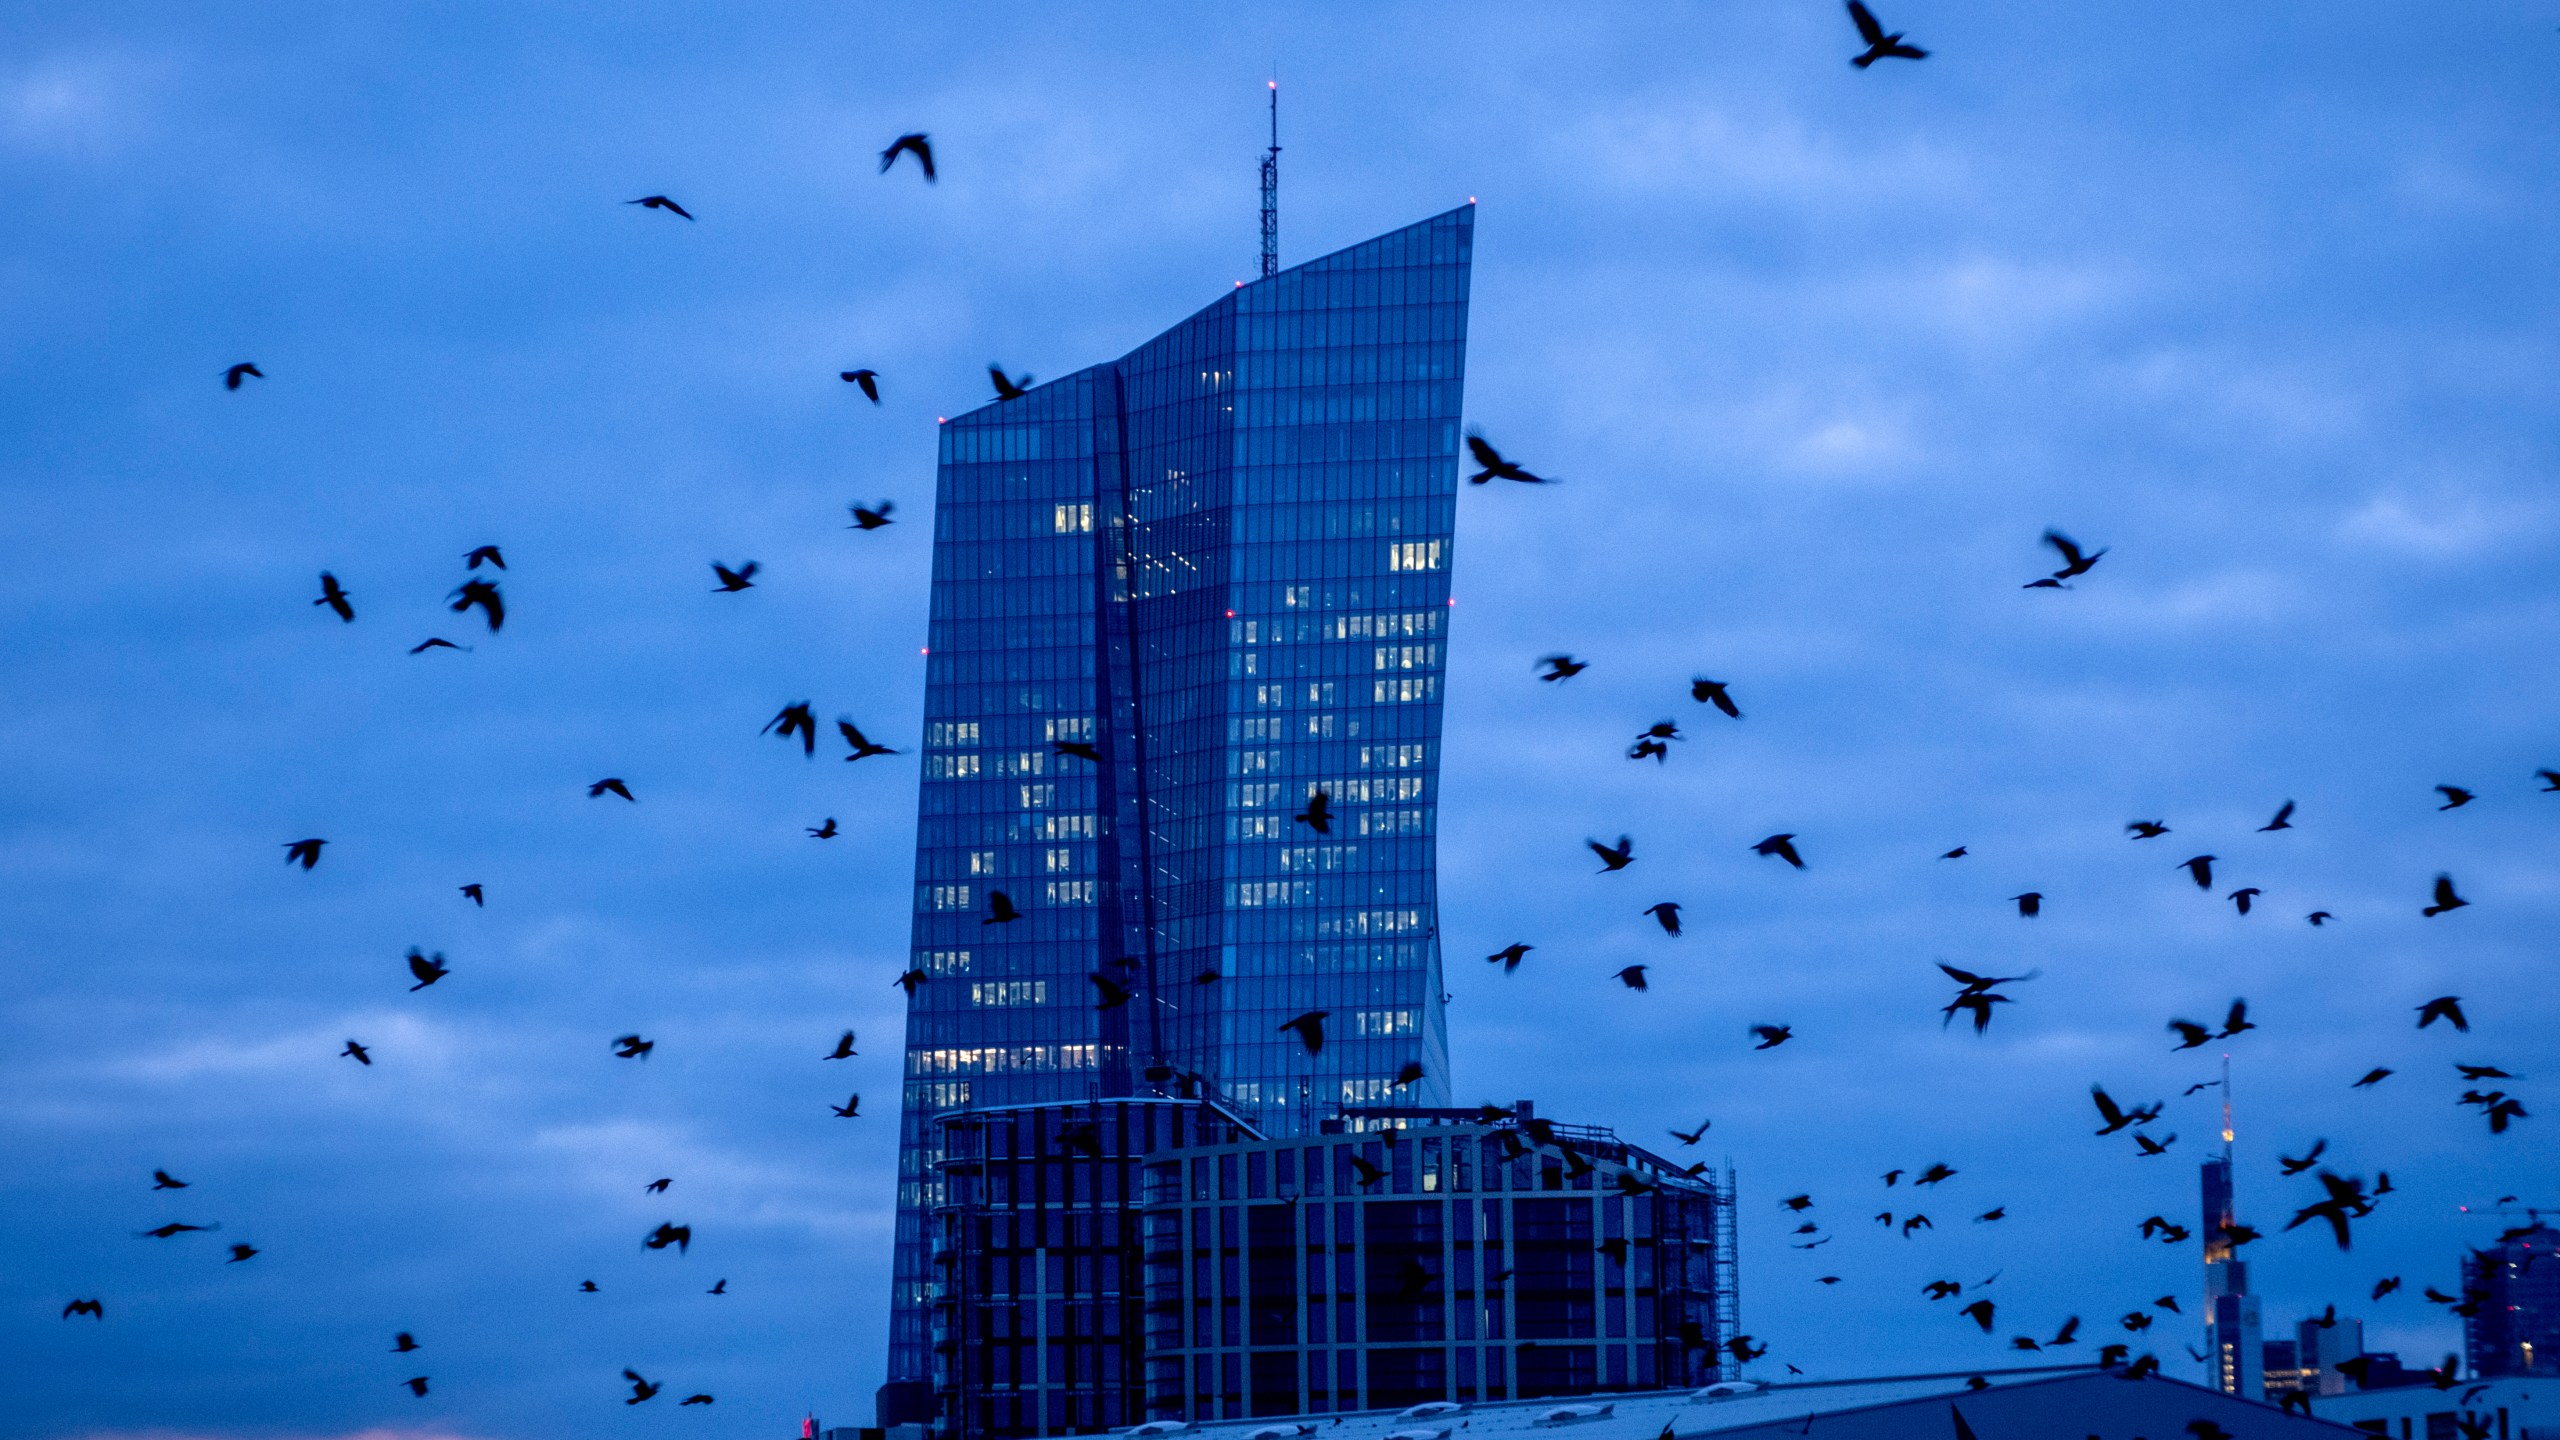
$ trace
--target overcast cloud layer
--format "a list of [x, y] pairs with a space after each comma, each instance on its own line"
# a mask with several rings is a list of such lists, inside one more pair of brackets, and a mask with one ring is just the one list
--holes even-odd
[[[1456, 1091], [1666, 1139], [1703, 1118], [1742, 1181], [1744, 1328], [1817, 1377], [2004, 1364], [2006, 1337], [2198, 1292], [2196, 1247], [2142, 1242], [2141, 1216], [2192, 1221], [2219, 1051], [2233, 1055], [2244, 1217], [2270, 1230], [2317, 1194], [2274, 1162], [2326, 1136], [2329, 1164], [2397, 1186], [2343, 1255], [2315, 1225], [2251, 1247], [2272, 1331], [2331, 1302], [2417, 1363], [2456, 1346], [2457, 1324], [2414, 1296], [2498, 1227], [2456, 1207], [2560, 1197], [2545, 1078], [2560, 1070], [2560, 801], [2531, 778], [2560, 760], [2554, 489], [2555, 18], [2541, 5], [1891, 4], [1931, 60], [1858, 72], [1835, 4], [1723, 0], [1627, 6], [876, 6], [88, 5], [0, 17], [0, 500], [0, 1160], [0, 1435], [679, 1435], [867, 1422], [881, 1364], [914, 759], [807, 762], [755, 729], [802, 697], [908, 749], [917, 739], [935, 417], [979, 404], [991, 358], [1045, 378], [1127, 351], [1250, 273], [1263, 78], [1284, 81], [1284, 260], [1294, 262], [1478, 197], [1469, 415], [1561, 488], [1469, 490], [1460, 515], [1441, 849]], [[2032, 980], [1983, 1037], [1940, 1027], [1937, 960]], [[495, 637], [438, 608], [469, 547], [503, 544], [510, 623]], [[2089, 1084], [2168, 1104], [2166, 1157], [2093, 1136]], [[2456, 1104], [2455, 1061], [2503, 1064], [2534, 1115], [2502, 1137]], [[2029, 591], [2047, 524], [2112, 549], [2070, 592]], [[1985, 1338], [1918, 1287], [1997, 1272], [2002, 1334]], [[2215, 1017], [2244, 994], [2261, 1030], [2176, 1057], [2164, 1021]], [[1868, 1219], [1913, 1204], [1880, 1173], [1951, 1163], [1909, 1242]], [[882, 144], [930, 130], [943, 181], [873, 173]], [[626, 1364], [717, 1410], [616, 1404]], [[1672, 717], [1689, 733], [1664, 767], [1620, 758], [1637, 729]], [[1778, 1198], [1804, 1190], [1832, 1243], [1796, 1252]], [[1595, 879], [1582, 840], [1627, 832], [1639, 863]], [[2474, 1029], [2414, 1031], [2414, 1006], [2452, 992]], [[1685, 698], [1692, 674], [1732, 681], [1740, 723]], [[706, 561], [754, 558], [757, 588], [715, 598]], [[402, 952], [447, 953], [453, 978], [412, 995]], [[353, 626], [309, 604], [324, 567], [355, 593]], [[841, 506], [887, 495], [903, 523], [854, 534]], [[1745, 848], [1773, 830], [1799, 835], [1803, 874]], [[636, 1244], [660, 1220], [696, 1227], [685, 1258]], [[2186, 1319], [2142, 1337], [2188, 1376]], [[1508, 980], [1474, 957], [1519, 939], [1538, 948]], [[1552, 650], [1592, 662], [1565, 686], [1531, 678]], [[2173, 867], [2199, 851], [2223, 857], [2213, 895]], [[2421, 918], [2440, 870], [2474, 905]], [[219, 1236], [131, 1237], [168, 1219], [223, 1223]], [[333, 841], [310, 874], [279, 861], [306, 834]], [[1665, 898], [1689, 907], [1677, 941], [1639, 912]], [[609, 1055], [625, 1030], [659, 1041], [646, 1064]], [[833, 375], [878, 368], [878, 410]], [[697, 224], [619, 203], [672, 194]], [[848, 1025], [864, 1057], [818, 1061]]]

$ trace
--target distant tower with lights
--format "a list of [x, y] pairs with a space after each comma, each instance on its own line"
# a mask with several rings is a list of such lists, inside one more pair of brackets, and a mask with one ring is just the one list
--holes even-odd
[[1260, 265], [1258, 275], [1266, 278], [1278, 274], [1278, 234], [1277, 201], [1279, 145], [1277, 135], [1277, 83], [1275, 78], [1269, 84], [1270, 128], [1271, 142], [1261, 165]]
[[2236, 1222], [2231, 1091], [2228, 1055], [2223, 1059], [2222, 1155], [2203, 1162], [2201, 1180], [2208, 1366], [2211, 1386], [2225, 1393], [2260, 1402], [2265, 1398], [2263, 1335], [2259, 1299], [2248, 1291], [2246, 1262], [2238, 1259], [2227, 1230]]

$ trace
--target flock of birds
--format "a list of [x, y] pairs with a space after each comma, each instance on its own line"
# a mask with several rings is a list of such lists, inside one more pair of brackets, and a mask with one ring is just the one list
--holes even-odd
[[[445, 598], [452, 613], [467, 617], [477, 611], [485, 637], [498, 636], [509, 617], [501, 580], [509, 566], [499, 545], [473, 547], [463, 558], [464, 578]], [[819, 729], [810, 701], [787, 703], [764, 730], [801, 743], [805, 754], [814, 755]], [[410, 947], [403, 958], [412, 994], [437, 986], [456, 973], [445, 954]], [[930, 136], [912, 133], [899, 136], [879, 156], [884, 175], [902, 158], [912, 159], [928, 182], [938, 179]], [[350, 625], [358, 620], [357, 597], [334, 571], [322, 570], [314, 605]], [[752, 588], [762, 567], [753, 559], [733, 564], [711, 561], [715, 594], [735, 594]], [[871, 740], [851, 719], [839, 719], [834, 726], [848, 748], [847, 761], [904, 753]], [[331, 837], [307, 836], [283, 843], [286, 864], [307, 873], [320, 866]], [[663, 1222], [641, 1239], [643, 1250], [688, 1253], [693, 1234], [690, 1224]], [[893, 501], [849, 504], [852, 531], [873, 533], [893, 523]], [[136, 1237], [164, 1241], [222, 1230], [222, 1223], [173, 1220], [137, 1233]], [[106, 1321], [109, 1310], [104, 1296], [73, 1297], [62, 1306], [61, 1318]], [[620, 1059], [646, 1061], [657, 1043], [635, 1032], [613, 1037], [609, 1052]], [[587, 784], [587, 796], [637, 803], [639, 798], [623, 776], [605, 776]], [[631, 1390], [624, 1403], [635, 1406], [657, 1397], [665, 1386], [626, 1367], [621, 1373]], [[878, 370], [859, 367], [839, 375], [876, 406], [882, 401]], [[268, 379], [255, 361], [226, 366], [221, 378], [226, 391], [239, 392], [247, 381]], [[689, 221], [696, 219], [685, 206], [665, 195], [649, 195], [626, 203]], [[1016, 398], [1031, 382], [1029, 375], [1014, 379], [999, 366], [989, 366], [998, 399]], [[375, 1045], [350, 1036], [336, 1055], [366, 1069], [374, 1066]], [[440, 651], [469, 652], [476, 647], [433, 634], [407, 649], [412, 657]], [[405, 1357], [426, 1350], [413, 1330], [396, 1332], [389, 1353]], [[180, 1192], [192, 1187], [163, 1168], [153, 1171], [152, 1192]], [[856, 1032], [846, 1029], [825, 1060], [856, 1059]], [[224, 1264], [245, 1264], [263, 1253], [257, 1245], [233, 1241]], [[487, 885], [473, 880], [455, 888], [475, 909], [487, 906]], [[429, 1395], [433, 1377], [422, 1372], [395, 1382], [416, 1398]], [[859, 1118], [859, 1093], [829, 1109], [840, 1118]], [[831, 816], [806, 832], [821, 841], [842, 833]], [[712, 1405], [713, 1394], [696, 1391], [675, 1402], [680, 1406]], [[667, 1194], [674, 1177], [659, 1177], [643, 1187], [648, 1194]], [[723, 1276], [705, 1293], [726, 1296], [729, 1282]], [[579, 1282], [579, 1293], [600, 1293], [601, 1287], [592, 1279]], [[912, 992], [922, 973], [911, 972], [899, 982]]]
[[[2296, 1210], [2285, 1230], [2317, 1222], [2327, 1226], [2340, 1250], [2351, 1247], [2352, 1225], [2394, 1190], [2387, 1170], [2373, 1184], [2321, 1167], [2324, 1139], [2298, 1157], [2279, 1157], [2285, 1177], [2312, 1172], [2321, 1194]], [[501, 632], [508, 614], [499, 581], [508, 564], [494, 543], [464, 555], [465, 577], [445, 598], [457, 616], [478, 611], [488, 637]], [[1958, 987], [1942, 1009], [1942, 1026], [1965, 1016], [1976, 1034], [1987, 1031], [1998, 1007], [2018, 1002], [2006, 989], [2038, 977], [1980, 975], [1940, 962], [1937, 967]], [[2142, 1157], [2164, 1154], [2178, 1137], [2151, 1132], [2166, 1102], [2124, 1105], [2093, 1084], [2098, 1137], [2126, 1135]], [[2467, 1087], [2455, 1103], [2479, 1110], [2494, 1135], [2529, 1115], [2516, 1096], [2478, 1086], [2519, 1078], [2497, 1065], [2455, 1065]], [[1929, 53], [1886, 29], [1862, 0], [1847, 0], [1846, 7], [1865, 48], [1851, 59], [1860, 70], [1886, 59], [1921, 60]], [[2024, 588], [2068, 591], [2108, 554], [2048, 529], [2042, 538], [2063, 563]], [[2235, 999], [2218, 1025], [2174, 1017], [2165, 1024], [2182, 1052], [2255, 1031], [2245, 1000]], [[1995, 1331], [1999, 1304], [1979, 1292], [1999, 1276], [1980, 1281], [1932, 1280], [1921, 1292], [1928, 1303], [1973, 1296], [1955, 1313], [1987, 1335]], [[1471, 433], [1465, 442], [1477, 467], [1468, 482], [1554, 483]], [[821, 730], [810, 701], [785, 704], [763, 730], [814, 754]], [[930, 136], [909, 132], [879, 152], [881, 174], [909, 158], [928, 183], [938, 178]], [[1666, 764], [1683, 735], [1678, 722], [1663, 719], [1635, 734], [1626, 757]], [[1956, 1177], [1956, 1168], [1939, 1163], [1884, 1171], [1882, 1186], [1915, 1197]], [[1815, 1250], [1835, 1238], [1813, 1215], [1813, 1196], [1796, 1193], [1779, 1204], [1799, 1222], [1789, 1244]], [[444, 954], [412, 948], [404, 956], [412, 994], [437, 986], [455, 973]], [[1697, 677], [1688, 698], [1729, 722], [1744, 718], [1729, 681]], [[2416, 1028], [2470, 1029], [2460, 997], [2446, 994], [2417, 1007]], [[334, 572], [322, 571], [313, 605], [355, 624], [357, 599]], [[1801, 871], [1809, 865], [1798, 834], [1780, 831], [1751, 844], [1750, 852]], [[2046, 1334], [2016, 1334], [2009, 1343], [2018, 1351], [2046, 1351], [2076, 1346], [2082, 1319], [2074, 1314]], [[2131, 1355], [2138, 1338], [2098, 1346], [2098, 1363], [2136, 1376], [2158, 1371], [2156, 1357]], [[1604, 876], [1627, 872], [1638, 861], [1634, 840], [1623, 834], [1614, 842], [1586, 841]], [[710, 561], [716, 595], [753, 589], [760, 563]], [[872, 740], [850, 719], [836, 720], [848, 762], [903, 753]], [[2129, 1337], [2141, 1337], [2160, 1313], [2181, 1313], [2175, 1296], [2162, 1295], [2115, 1321]], [[1304, 1012], [1280, 1026], [1313, 1054], [1323, 1049], [1328, 1011]], [[1936, 1226], [1925, 1210], [1888, 1207], [1872, 1220], [1906, 1239]], [[1138, 995], [1132, 977], [1092, 974], [1098, 1010], [1123, 1006]], [[689, 1253], [693, 1228], [670, 1220], [642, 1237], [645, 1250]], [[2439, 875], [2420, 914], [2434, 918], [2469, 905], [2449, 875]], [[1317, 788], [1294, 818], [1315, 834], [1331, 834], [1331, 796]], [[307, 872], [319, 866], [329, 838], [313, 836], [285, 842], [286, 862]], [[2190, 1228], [2153, 1214], [2136, 1226], [2142, 1238], [2174, 1245], [2194, 1238]], [[1585, 661], [1561, 652], [1537, 661], [1541, 681], [1566, 683], [1589, 668]], [[2171, 866], [2210, 893], [2222, 856], [2201, 852]], [[874, 532], [893, 523], [893, 502], [849, 505], [855, 531]], [[987, 371], [998, 402], [1024, 395], [1034, 380], [991, 363]], [[1683, 935], [1681, 902], [1662, 899], [1642, 909], [1669, 938]], [[1486, 1122], [1516, 1120], [1528, 1143], [1562, 1145], [1537, 1122], [1488, 1105]], [[138, 1233], [162, 1241], [221, 1230], [221, 1224], [171, 1221]], [[1792, 1025], [1762, 1022], [1748, 1027], [1756, 1050], [1772, 1050], [1793, 1038]], [[2475, 1289], [2452, 1295], [2426, 1286], [2424, 1298], [2463, 1316], [2485, 1298]], [[628, 1406], [654, 1400], [665, 1385], [624, 1367]], [[654, 193], [624, 203], [691, 222], [693, 212], [669, 196]], [[645, 1062], [656, 1042], [629, 1032], [610, 1041], [613, 1056]], [[839, 372], [873, 405], [881, 404], [880, 372], [868, 367]], [[639, 799], [625, 778], [607, 775], [588, 784], [589, 798]], [[1516, 971], [1535, 947], [1517, 941], [1484, 957], [1507, 975]], [[990, 892], [986, 925], [1012, 924], [1023, 912], [1001, 891]], [[62, 1318], [106, 1319], [104, 1298], [84, 1295], [63, 1305]], [[241, 361], [222, 372], [227, 391], [267, 377], [258, 363]], [[2138, 844], [2174, 833], [2162, 819], [2135, 819], [2123, 827]], [[2258, 1229], [2233, 1222], [2209, 1238], [2236, 1249], [2262, 1237]], [[1056, 757], [1099, 763], [1106, 757], [1089, 742], [1057, 741]], [[2224, 895], [2243, 917], [2252, 913], [2265, 890], [2241, 884]], [[2042, 915], [2045, 895], [2030, 889], [2007, 898], [2022, 919]], [[2448, 812], [2472, 804], [2478, 792], [2451, 784], [2436, 787]], [[1760, 1358], [1768, 1349], [1742, 1334], [1725, 1342], [1738, 1361]], [[1647, 965], [1635, 963], [1611, 977], [1633, 991], [1647, 991]], [[822, 1061], [858, 1058], [856, 1033], [847, 1028]], [[338, 1056], [371, 1067], [374, 1047], [350, 1036]], [[474, 648], [431, 635], [408, 649], [411, 655]], [[2291, 830], [2297, 806], [2287, 799], [2260, 832]], [[154, 1192], [187, 1191], [191, 1184], [160, 1168], [151, 1177]], [[413, 1332], [399, 1331], [389, 1352], [404, 1357], [426, 1349]], [[224, 1264], [247, 1264], [262, 1252], [253, 1243], [232, 1242]], [[395, 1382], [416, 1397], [430, 1394], [430, 1376], [421, 1372]], [[929, 977], [910, 968], [892, 982], [911, 996]], [[2351, 1084], [2374, 1087], [2397, 1072], [2376, 1064]], [[474, 907], [486, 906], [486, 886], [472, 881], [456, 888]], [[1695, 1130], [1670, 1132], [1683, 1147], [1699, 1144], [1711, 1126], [1703, 1121]], [[2537, 770], [2543, 793], [2560, 793], [2560, 769]], [[2376, 1301], [2402, 1288], [2400, 1276], [2387, 1276], [2371, 1287]], [[2452, 1357], [2432, 1377], [2443, 1388], [2455, 1384], [2459, 1367]], [[824, 841], [840, 834], [833, 816], [806, 834]], [[1408, 1063], [1395, 1083], [1408, 1086], [1423, 1078], [1419, 1063]], [[831, 1113], [860, 1119], [859, 1091]], [[2002, 1221], [2005, 1205], [1972, 1215], [1976, 1225]], [[2332, 912], [2314, 908], [2303, 917], [2316, 928], [2335, 920]], [[713, 1395], [695, 1391], [676, 1403], [710, 1406]], [[2361, 1383], [2369, 1359], [2339, 1366]], [[674, 1177], [649, 1181], [646, 1193], [666, 1194]], [[1960, 862], [1970, 851], [1958, 844], [1937, 858]], [[1354, 1159], [1371, 1183], [1385, 1172]], [[1213, 969], [1195, 978], [1202, 985], [1220, 979]], [[1843, 1277], [1826, 1273], [1816, 1283], [1837, 1285]], [[596, 1281], [584, 1280], [580, 1293], [598, 1293]], [[725, 1277], [707, 1293], [727, 1294]], [[2333, 1307], [2316, 1324], [2335, 1324]]]

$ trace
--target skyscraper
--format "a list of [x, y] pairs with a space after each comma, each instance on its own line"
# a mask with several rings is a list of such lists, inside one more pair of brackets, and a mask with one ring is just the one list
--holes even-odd
[[[1271, 1135], [1301, 1132], [1329, 1106], [1448, 1103], [1433, 841], [1473, 210], [1470, 205], [1245, 285], [1129, 354], [948, 421], [941, 428], [912, 952], [901, 1122], [895, 1272], [885, 1421], [920, 1418], [929, 1358], [927, 1234], [940, 1115], [963, 1108], [1125, 1095], [1145, 1070], [1196, 1074]], [[1286, 1025], [1321, 1010], [1320, 1050]]]
[[2494, 1244], [2468, 1253], [2463, 1260], [2463, 1290], [2478, 1301], [2465, 1323], [2466, 1357], [2474, 1377], [2560, 1374], [2560, 1252], [2560, 1231], [2536, 1220], [2505, 1235]]
[[2224, 1151], [2201, 1166], [2201, 1232], [2204, 1255], [2208, 1381], [2221, 1392], [2252, 1400], [2265, 1399], [2263, 1332], [2259, 1297], [2249, 1293], [2246, 1262], [2238, 1258], [2229, 1229], [2236, 1223], [2230, 1066], [2225, 1055], [2220, 1085], [2223, 1092], [2221, 1137]]

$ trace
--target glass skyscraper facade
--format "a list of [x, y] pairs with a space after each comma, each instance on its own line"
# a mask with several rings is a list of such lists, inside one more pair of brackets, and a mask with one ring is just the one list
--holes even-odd
[[[893, 1392], [930, 1374], [928, 1231], [944, 1115], [954, 1110], [1127, 1095], [1148, 1070], [1195, 1074], [1270, 1135], [1304, 1133], [1337, 1107], [1449, 1103], [1433, 848], [1473, 211], [1469, 205], [1243, 286], [1129, 354], [945, 422], [940, 439], [912, 953], [901, 1115], [897, 1239], [888, 1376]], [[1308, 1011], [1326, 1011], [1320, 1052], [1282, 1027]]]

